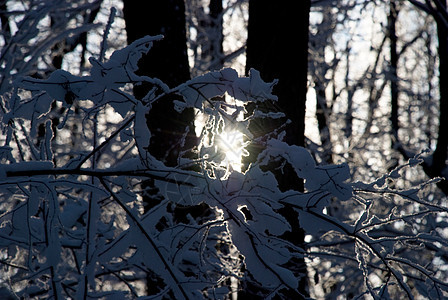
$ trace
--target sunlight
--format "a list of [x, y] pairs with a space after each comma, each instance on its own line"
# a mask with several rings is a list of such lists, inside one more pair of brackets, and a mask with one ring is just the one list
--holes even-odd
[[219, 149], [226, 154], [226, 159], [221, 163], [224, 165], [231, 166], [233, 170], [240, 172], [242, 167], [241, 160], [243, 155], [245, 151], [244, 149], [243, 134], [238, 131], [225, 131], [219, 135], [218, 144]]

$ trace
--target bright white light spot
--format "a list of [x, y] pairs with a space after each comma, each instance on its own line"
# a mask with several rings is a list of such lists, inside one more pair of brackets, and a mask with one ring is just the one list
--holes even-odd
[[320, 135], [318, 127], [318, 124], [316, 116], [316, 92], [314, 88], [310, 87], [307, 92], [306, 101], [306, 105], [305, 128], [305, 136], [315, 143], [320, 145]]
[[224, 166], [225, 165], [231, 166], [233, 170], [241, 172], [241, 160], [244, 152], [244, 148], [243, 135], [240, 131], [231, 131], [229, 132], [224, 132], [219, 135], [218, 144], [219, 150], [226, 154], [226, 158], [223, 162]]
[[305, 235], [304, 241], [307, 243], [311, 242], [312, 238], [312, 236], [310, 235]]
[[402, 220], [395, 222], [394, 223], [394, 227], [398, 230], [403, 230], [405, 225], [404, 221], [400, 221]]

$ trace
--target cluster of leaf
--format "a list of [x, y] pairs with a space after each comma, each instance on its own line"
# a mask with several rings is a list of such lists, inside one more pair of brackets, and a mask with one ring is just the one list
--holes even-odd
[[[340, 267], [343, 280], [352, 282], [353, 296], [369, 294], [375, 298], [386, 298], [389, 292], [411, 297], [417, 294], [442, 298], [448, 288], [437, 268], [446, 255], [447, 243], [438, 232], [421, 233], [393, 226], [400, 221], [411, 223], [426, 216], [446, 214], [447, 208], [419, 197], [420, 187], [403, 191], [390, 188], [387, 183], [400, 176], [399, 169], [370, 184], [349, 181], [351, 172], [346, 164], [318, 166], [307, 150], [273, 138], [259, 139], [264, 149], [244, 174], [222, 165], [217, 140], [223, 131], [239, 131], [248, 139], [252, 138], [247, 126], [253, 118], [278, 116], [254, 111], [252, 115], [240, 118], [246, 104], [277, 100], [271, 92], [274, 83], [264, 83], [255, 69], [246, 77], [241, 77], [232, 69], [210, 72], [171, 89], [158, 79], [135, 74], [138, 60], [162, 36], [147, 36], [116, 52], [105, 62], [91, 58], [91, 74], [79, 77], [58, 69], [45, 80], [26, 77], [16, 80], [17, 92], [2, 100], [1, 130], [5, 135], [0, 154], [0, 242], [2, 277], [8, 276], [10, 287], [18, 297], [69, 298], [84, 299], [88, 297], [136, 297], [148, 294], [156, 298], [195, 299], [200, 298], [225, 298], [238, 290], [239, 282], [249, 280], [261, 287], [258, 297], [271, 298], [285, 290], [295, 291], [297, 297], [301, 297], [298, 287], [301, 275], [290, 264], [295, 259], [321, 260]], [[146, 116], [153, 104], [168, 94], [179, 96], [173, 103], [177, 109], [194, 108], [203, 112], [207, 118], [195, 158], [179, 158], [179, 166], [167, 167], [147, 151], [151, 135], [146, 124]], [[54, 138], [79, 112], [84, 116], [80, 123], [85, 139], [82, 151], [58, 153]], [[279, 160], [292, 166], [298, 177], [304, 179], [306, 192], [280, 191], [275, 177], [266, 167], [270, 162]], [[283, 236], [292, 226], [279, 211], [286, 206], [297, 211], [300, 224], [311, 239], [307, 245], [295, 245]], [[398, 216], [393, 209], [381, 216], [371, 214], [375, 201], [391, 194], [391, 208], [402, 201], [415, 203], [418, 211]], [[332, 202], [351, 202], [358, 219], [329, 214], [327, 209]], [[96, 122], [111, 109], [117, 114], [119, 121], [108, 131], [101, 133]], [[142, 100], [135, 98], [127, 86], [147, 83], [153, 87]], [[50, 117], [51, 107], [56, 103], [65, 109], [64, 121], [55, 128]], [[45, 122], [45, 132], [38, 143], [37, 131], [26, 127]], [[142, 208], [142, 197], [153, 197], [154, 203], [149, 209]], [[149, 178], [155, 189], [148, 191], [141, 182]], [[428, 257], [422, 265], [419, 252]], [[233, 105], [223, 100], [223, 96], [233, 99]], [[199, 166], [199, 171], [192, 170], [191, 165]]]

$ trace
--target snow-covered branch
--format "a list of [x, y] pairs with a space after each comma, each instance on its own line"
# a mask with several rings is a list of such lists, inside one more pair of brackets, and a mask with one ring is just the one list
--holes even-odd
[[[19, 297], [78, 298], [116, 296], [132, 298], [145, 295], [183, 299], [207, 297], [225, 298], [235, 290], [229, 282], [248, 280], [260, 289], [260, 297], [284, 296], [286, 290], [302, 298], [298, 288], [302, 275], [294, 264], [295, 260], [305, 258], [318, 273], [329, 262], [332, 271], [341, 267], [347, 276], [360, 275], [365, 280], [344, 285], [358, 295], [369, 294], [376, 299], [404, 295], [410, 298], [418, 294], [429, 297], [446, 295], [448, 288], [437, 268], [436, 260], [447, 260], [447, 245], [434, 226], [431, 232], [419, 232], [417, 225], [447, 213], [446, 205], [423, 198], [424, 189], [432, 180], [402, 191], [393, 187], [392, 182], [401, 177], [400, 170], [417, 165], [420, 161], [416, 159], [371, 183], [353, 182], [348, 164], [318, 165], [306, 148], [289, 145], [271, 135], [252, 141], [264, 149], [253, 164], [242, 174], [226, 164], [220, 143], [225, 132], [237, 132], [246, 139], [253, 139], [248, 126], [252, 118], [277, 118], [282, 114], [255, 111], [244, 117], [246, 104], [278, 99], [271, 91], [276, 82], [266, 83], [255, 69], [245, 78], [229, 67], [197, 77], [171, 89], [158, 79], [135, 74], [138, 60], [163, 36], [147, 36], [112, 54], [109, 59], [90, 59], [92, 66], [88, 75], [79, 76], [57, 69], [46, 80], [20, 76], [15, 82], [15, 90], [2, 98], [1, 130], [6, 133], [0, 153], [0, 248], [2, 255], [3, 275], [11, 277], [11, 287]], [[179, 154], [177, 166], [169, 167], [151, 155], [148, 149], [151, 134], [145, 122], [155, 102], [162, 101], [167, 94], [176, 96], [173, 105], [179, 110], [194, 108], [204, 113], [205, 120], [199, 144]], [[290, 165], [298, 177], [305, 180], [305, 192], [280, 190], [275, 176], [269, 166], [273, 161]], [[297, 246], [284, 237], [293, 227], [280, 211], [286, 207], [297, 211], [299, 223], [307, 236], [307, 243]], [[128, 86], [144, 82], [153, 87], [143, 99], [136, 98]], [[329, 212], [332, 202], [352, 206], [352, 212]], [[383, 201], [389, 201], [392, 209], [379, 216], [372, 209]], [[410, 202], [416, 210], [403, 213], [398, 209]], [[152, 284], [151, 289], [144, 290], [141, 283]], [[61, 115], [55, 115], [54, 106], [60, 110]]]

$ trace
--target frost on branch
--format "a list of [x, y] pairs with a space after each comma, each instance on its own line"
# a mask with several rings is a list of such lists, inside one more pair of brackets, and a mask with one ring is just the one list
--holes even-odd
[[[227, 143], [227, 150], [246, 154], [244, 140], [232, 146], [225, 138], [230, 133], [252, 140], [248, 124], [254, 118], [279, 118], [283, 113], [254, 111], [247, 117], [247, 103], [278, 99], [272, 92], [273, 83], [264, 83], [255, 69], [246, 77], [240, 77], [235, 70], [229, 68], [199, 76], [170, 89], [159, 79], [135, 75], [138, 60], [161, 36], [143, 38], [116, 52], [106, 61], [91, 59], [90, 75], [78, 76], [59, 69], [43, 80], [25, 77], [16, 82], [16, 90], [3, 98], [5, 111], [1, 119], [1, 130], [5, 133], [0, 150], [0, 250], [2, 254], [0, 277], [11, 278], [10, 287], [19, 297], [106, 298], [134, 299], [143, 296], [182, 299], [212, 298], [225, 299], [249, 281], [255, 287], [260, 298], [286, 297], [286, 291], [300, 299], [299, 281], [310, 276], [300, 272], [294, 263], [306, 258], [309, 263], [308, 270], [315, 270], [325, 283], [326, 276], [338, 278], [332, 289], [340, 294], [385, 298], [388, 294], [434, 298], [446, 295], [448, 287], [436, 262], [444, 259], [448, 246], [439, 229], [447, 227], [444, 217], [448, 212], [444, 204], [425, 198], [424, 192], [432, 181], [400, 189], [394, 186], [404, 168], [416, 167], [417, 158], [370, 183], [352, 182], [348, 164], [318, 166], [306, 148], [290, 145], [267, 134], [259, 146], [265, 148], [244, 174], [225, 162], [226, 156], [222, 144]], [[147, 152], [151, 134], [146, 125], [146, 116], [153, 104], [169, 93], [179, 96], [173, 104], [180, 110], [190, 106], [201, 110], [205, 119], [199, 143], [187, 159], [180, 154], [177, 167], [168, 167]], [[306, 192], [280, 191], [274, 175], [266, 166], [277, 159], [289, 163], [300, 178], [305, 179]], [[280, 212], [285, 207], [296, 210], [309, 242], [296, 246], [284, 237], [293, 227]], [[153, 89], [142, 99], [136, 99], [127, 85], [149, 83]], [[149, 199], [151, 207], [143, 207], [142, 197]], [[142, 183], [151, 180], [151, 187]]]

